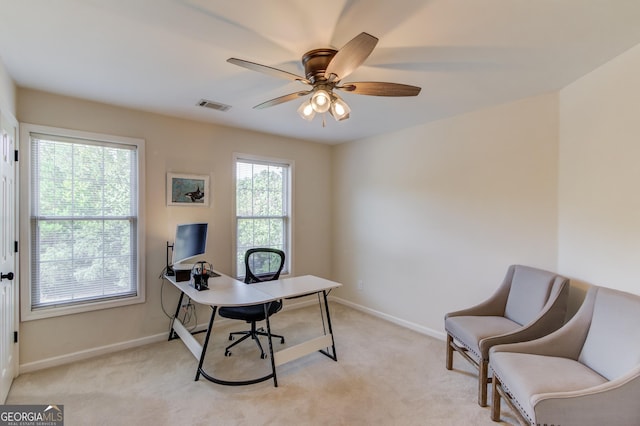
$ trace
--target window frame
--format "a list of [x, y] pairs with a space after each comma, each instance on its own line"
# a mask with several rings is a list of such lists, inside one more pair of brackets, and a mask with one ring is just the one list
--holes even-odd
[[[20, 279], [21, 321], [27, 321], [93, 311], [135, 304], [144, 303], [146, 299], [145, 258], [145, 143], [143, 139], [126, 137], [39, 125], [27, 123], [20, 123], [20, 145], [22, 153], [19, 163], [20, 169], [20, 187], [22, 188], [20, 200], [20, 212], [27, 215], [28, 219], [21, 221], [20, 228], [20, 274], [24, 279]], [[122, 298], [87, 301], [75, 304], [37, 309], [32, 309], [31, 280], [32, 265], [31, 228], [31, 199], [32, 195], [31, 184], [31, 133], [49, 135], [54, 137], [78, 139], [107, 144], [111, 143], [135, 146], [137, 163], [137, 209], [136, 250], [137, 272], [136, 295]]]
[[232, 172], [232, 213], [234, 224], [232, 228], [232, 275], [238, 279], [242, 280], [245, 276], [238, 276], [239, 271], [237, 267], [236, 256], [238, 244], [238, 231], [237, 199], [237, 167], [238, 161], [245, 161], [259, 164], [285, 166], [288, 168], [287, 178], [285, 183], [286, 187], [286, 194], [285, 198], [287, 214], [285, 217], [285, 234], [284, 238], [285, 264], [280, 277], [293, 276], [294, 254], [294, 246], [293, 248], [294, 212], [293, 196], [294, 188], [294, 161], [285, 159], [248, 154], [238, 153], [233, 153]]

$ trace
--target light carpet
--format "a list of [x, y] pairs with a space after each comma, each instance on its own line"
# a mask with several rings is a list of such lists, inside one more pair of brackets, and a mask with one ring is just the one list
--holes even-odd
[[[331, 309], [338, 363], [318, 352], [281, 366], [277, 369], [278, 387], [274, 387], [271, 380], [253, 385], [237, 387], [222, 386], [204, 380], [194, 381], [197, 361], [180, 340], [157, 343], [54, 368], [21, 375], [13, 382], [6, 404], [64, 404], [65, 426], [84, 425], [441, 425], [498, 425], [490, 420], [490, 408], [477, 406], [476, 371], [456, 354], [453, 371], [445, 370], [445, 342], [412, 331], [337, 303], [331, 303]], [[236, 321], [214, 325], [214, 334], [207, 353], [206, 369], [225, 379], [256, 377], [269, 371], [270, 361], [260, 359], [258, 350], [253, 341], [246, 341], [234, 348], [232, 357], [224, 357], [228, 331], [246, 329], [246, 324]], [[294, 344], [322, 329], [317, 306], [283, 311], [272, 317], [272, 332], [285, 335], [286, 344], [274, 339], [274, 350]], [[518, 425], [512, 412], [503, 402], [502, 424]]]

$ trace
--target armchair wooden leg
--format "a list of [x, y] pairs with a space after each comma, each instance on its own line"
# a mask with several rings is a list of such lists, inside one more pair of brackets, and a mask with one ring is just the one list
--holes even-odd
[[500, 398], [500, 394], [498, 388], [500, 386], [500, 382], [498, 378], [494, 374], [493, 379], [492, 401], [491, 412], [491, 419], [496, 422], [500, 421], [501, 402]]
[[479, 376], [478, 381], [479, 385], [478, 394], [478, 404], [482, 407], [487, 406], [487, 389], [489, 380], [488, 379], [488, 362], [482, 358], [479, 363]]
[[452, 347], [453, 339], [451, 335], [447, 334], [447, 342], [446, 363], [446, 369], [448, 370], [452, 370], [453, 362], [453, 349]]

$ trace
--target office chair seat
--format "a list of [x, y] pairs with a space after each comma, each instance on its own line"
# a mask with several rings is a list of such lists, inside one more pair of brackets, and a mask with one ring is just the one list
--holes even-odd
[[[220, 315], [228, 319], [241, 320], [248, 322], [265, 320], [265, 312], [262, 304], [255, 305], [236, 307], [223, 307], [219, 309]], [[270, 304], [268, 311], [269, 316], [270, 316], [278, 312], [282, 307], [282, 301], [275, 301]]]

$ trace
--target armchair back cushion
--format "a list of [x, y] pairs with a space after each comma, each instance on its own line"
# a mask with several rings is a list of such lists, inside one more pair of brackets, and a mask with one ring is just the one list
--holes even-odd
[[579, 356], [578, 361], [595, 371], [609, 380], [614, 380], [640, 365], [640, 302], [640, 297], [630, 297], [625, 293], [604, 289], [600, 289], [594, 305], [593, 315], [587, 336]]
[[[518, 265], [515, 269], [508, 297], [505, 308], [505, 317], [521, 325], [526, 325], [539, 316], [549, 298], [553, 287], [552, 285], [557, 275], [551, 272], [524, 266]], [[547, 285], [543, 285], [546, 281]]]

